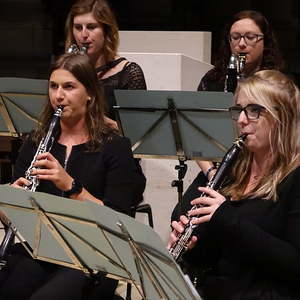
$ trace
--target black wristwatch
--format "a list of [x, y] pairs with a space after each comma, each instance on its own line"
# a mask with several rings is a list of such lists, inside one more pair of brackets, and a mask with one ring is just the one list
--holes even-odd
[[65, 197], [69, 197], [74, 194], [78, 194], [82, 191], [83, 187], [81, 183], [75, 179], [74, 179], [72, 183], [71, 189], [63, 192], [63, 196]]

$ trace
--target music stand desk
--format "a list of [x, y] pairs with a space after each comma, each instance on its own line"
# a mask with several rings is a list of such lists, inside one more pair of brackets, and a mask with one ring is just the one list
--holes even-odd
[[187, 300], [192, 299], [200, 299], [199, 295], [195, 293], [184, 278], [182, 272], [169, 253], [156, 233], [149, 227], [128, 216], [91, 201], [77, 201], [38, 192], [34, 193], [20, 189], [13, 188], [9, 186], [0, 186], [0, 206], [12, 223], [33, 249], [26, 249], [34, 258], [78, 269], [90, 275], [100, 272], [109, 277], [133, 283], [142, 298], [151, 300], [162, 299], [172, 300], [177, 299]]
[[119, 125], [124, 135], [130, 138], [135, 157], [150, 158], [172, 158], [182, 160], [190, 159], [201, 160], [211, 160], [216, 161], [221, 160], [223, 156], [231, 145], [236, 135], [234, 126], [228, 108], [234, 104], [232, 93], [216, 92], [165, 91], [123, 90], [115, 90], [116, 104], [115, 109], [117, 113]]

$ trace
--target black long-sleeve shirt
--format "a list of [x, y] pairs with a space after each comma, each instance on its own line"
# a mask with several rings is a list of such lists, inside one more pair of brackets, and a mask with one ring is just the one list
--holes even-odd
[[[66, 160], [66, 147], [56, 142], [52, 146], [51, 153], [60, 163], [66, 170], [71, 177], [75, 178], [83, 184], [84, 188], [90, 192], [95, 197], [102, 200], [104, 204], [116, 210], [129, 214], [130, 212], [130, 207], [136, 204], [142, 200], [142, 196], [145, 186], [145, 178], [139, 166], [134, 160], [131, 149], [129, 139], [115, 135], [111, 139], [107, 139], [100, 151], [94, 152], [88, 152], [86, 144], [74, 145], [67, 161]], [[23, 177], [31, 162], [37, 149], [36, 145], [29, 139], [25, 141], [22, 147], [14, 169], [13, 181], [20, 177]], [[52, 182], [43, 180], [36, 190], [61, 196], [62, 192]]]
[[[209, 223], [200, 225], [199, 240], [195, 248], [185, 254], [185, 259], [200, 269], [210, 269], [203, 284], [205, 299], [212, 300], [224, 299], [231, 300], [240, 299], [244, 300], [257, 299], [300, 299], [300, 185], [300, 167], [287, 176], [278, 187], [278, 201], [258, 199], [244, 199], [237, 201], [225, 201], [215, 212]], [[268, 298], [267, 295], [273, 295]]]

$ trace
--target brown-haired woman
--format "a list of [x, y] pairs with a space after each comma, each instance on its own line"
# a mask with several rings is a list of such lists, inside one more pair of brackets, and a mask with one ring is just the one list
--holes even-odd
[[[48, 91], [49, 99], [41, 118], [41, 124], [23, 145], [15, 166], [13, 187], [21, 188], [31, 183], [23, 176], [33, 160], [39, 143], [48, 129], [50, 121], [57, 106], [63, 106], [63, 111], [57, 133], [50, 152], [43, 153], [38, 155], [33, 165], [38, 168], [32, 170], [31, 175], [36, 175], [40, 181], [37, 191], [67, 197], [79, 201], [88, 199], [101, 205], [105, 205], [121, 212], [129, 214], [131, 206], [135, 205], [141, 200], [145, 184], [145, 178], [134, 161], [129, 140], [120, 136], [104, 122], [104, 100], [102, 91], [99, 86], [95, 69], [86, 55], [74, 54], [64, 54], [54, 64], [50, 74]], [[22, 246], [15, 245], [8, 259], [7, 269], [0, 272], [0, 299], [98, 299], [102, 297], [109, 299], [113, 297], [117, 281], [100, 277], [96, 285], [80, 271], [61, 267], [48, 263], [36, 261], [25, 255]]]
[[78, 0], [71, 8], [66, 23], [66, 41], [65, 46], [67, 51], [73, 43], [80, 48], [85, 47], [87, 50], [86, 54], [90, 57], [92, 63], [96, 69], [98, 77], [105, 90], [108, 104], [108, 117], [115, 119], [113, 108], [115, 104], [115, 100], [113, 92], [114, 89], [146, 89], [146, 84], [143, 72], [139, 65], [133, 62], [129, 62], [126, 58], [119, 56], [117, 52], [119, 44], [119, 39], [118, 26], [114, 15], [106, 0]]

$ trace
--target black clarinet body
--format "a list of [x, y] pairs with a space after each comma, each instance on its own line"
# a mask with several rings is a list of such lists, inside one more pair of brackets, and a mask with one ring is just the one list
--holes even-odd
[[[55, 130], [58, 124], [62, 114], [63, 110], [63, 106], [58, 106], [55, 110], [49, 126], [48, 131], [45, 137], [41, 141], [30, 165], [25, 174], [25, 178], [31, 183], [27, 186], [24, 186], [23, 188], [30, 191], [34, 192], [39, 184], [39, 180], [36, 175], [31, 175], [31, 172], [34, 168], [34, 163], [36, 160], [38, 155], [46, 152], [50, 151], [54, 140]], [[11, 247], [14, 242], [16, 228], [10, 223], [5, 224], [5, 235], [3, 240], [0, 246], [0, 270], [6, 266], [6, 262], [7, 256]]]
[[[218, 190], [221, 186], [228, 173], [228, 172], [232, 165], [236, 160], [241, 149], [242, 148], [247, 135], [244, 134], [237, 138], [231, 148], [227, 152], [223, 158], [221, 163], [218, 168], [216, 173], [208, 184], [207, 186], [214, 190]], [[177, 242], [172, 246], [169, 251], [175, 260], [178, 262], [183, 254], [187, 248], [189, 242], [190, 242], [193, 232], [198, 226], [197, 224], [192, 224], [192, 220], [198, 216], [190, 218], [188, 223], [185, 227], [183, 233], [179, 234]], [[199, 208], [199, 205], [194, 205], [191, 210]], [[203, 193], [199, 196], [201, 197], [205, 196], [205, 193]]]

